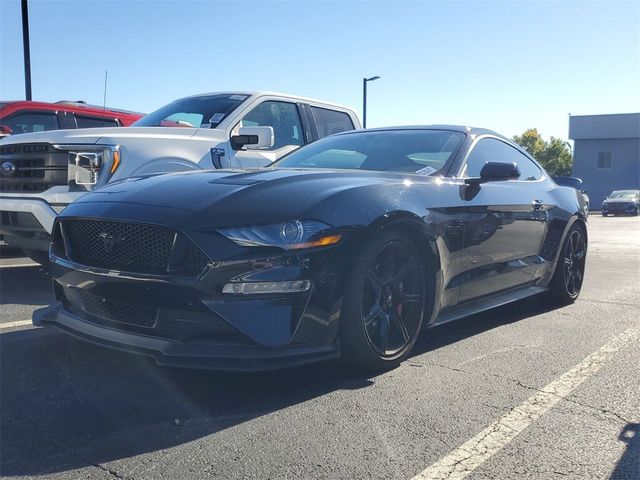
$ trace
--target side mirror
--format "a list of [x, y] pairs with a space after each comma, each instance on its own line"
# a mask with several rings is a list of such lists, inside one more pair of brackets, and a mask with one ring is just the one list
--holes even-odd
[[240, 127], [238, 135], [233, 135], [231, 138], [233, 148], [237, 150], [249, 145], [253, 149], [269, 148], [273, 146], [274, 142], [274, 131], [272, 126], [256, 126], [254, 127]]
[[471, 184], [478, 184], [493, 181], [502, 181], [516, 179], [520, 177], [520, 171], [515, 163], [497, 162], [487, 162], [481, 170], [480, 177], [470, 178], [466, 179], [464, 183]]
[[0, 125], [0, 137], [2, 137], [12, 135], [12, 130], [9, 126], [5, 125]]

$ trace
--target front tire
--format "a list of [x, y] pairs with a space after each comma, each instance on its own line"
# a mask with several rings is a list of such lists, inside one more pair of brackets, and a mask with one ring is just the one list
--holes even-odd
[[419, 251], [408, 236], [394, 231], [386, 231], [376, 236], [365, 247], [356, 260], [346, 288], [341, 317], [341, 348], [344, 359], [351, 365], [369, 370], [384, 370], [395, 366], [408, 356], [416, 341], [422, 325], [426, 300], [426, 285], [425, 268]]
[[578, 297], [580, 293], [584, 278], [587, 246], [586, 237], [586, 233], [582, 226], [574, 224], [570, 229], [566, 236], [554, 274], [550, 282], [548, 295], [552, 304], [559, 305], [566, 305], [574, 302]]

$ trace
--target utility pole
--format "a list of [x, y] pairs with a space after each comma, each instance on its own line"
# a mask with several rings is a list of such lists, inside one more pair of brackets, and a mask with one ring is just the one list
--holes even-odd
[[30, 38], [29, 33], [28, 10], [28, 5], [27, 0], [21, 0], [22, 14], [23, 47], [24, 59], [25, 83], [25, 90], [26, 100], [31, 101], [32, 99], [31, 76], [30, 53]]

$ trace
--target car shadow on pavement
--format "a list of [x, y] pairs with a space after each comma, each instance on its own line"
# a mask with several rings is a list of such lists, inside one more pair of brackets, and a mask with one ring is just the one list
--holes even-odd
[[[166, 449], [208, 436], [250, 420], [335, 391], [366, 388], [375, 382], [375, 376], [353, 371], [337, 361], [278, 371], [256, 374], [225, 373], [161, 368], [145, 357], [115, 351], [85, 343], [51, 328], [5, 332], [0, 337], [0, 374], [3, 380], [0, 395], [0, 444], [2, 448], [0, 474], [22, 476], [62, 472]], [[422, 336], [415, 348], [415, 356], [483, 332], [542, 312], [539, 302], [532, 299], [433, 329]]]
[[640, 423], [629, 423], [624, 427], [619, 436], [619, 440], [626, 444], [626, 449], [616, 466], [610, 478], [612, 480], [635, 479], [640, 479]]

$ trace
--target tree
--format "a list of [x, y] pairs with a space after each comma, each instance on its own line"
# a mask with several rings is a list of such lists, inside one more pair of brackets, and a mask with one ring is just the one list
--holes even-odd
[[573, 160], [572, 153], [568, 144], [561, 139], [552, 136], [548, 142], [543, 139], [536, 128], [526, 130], [520, 135], [515, 135], [512, 140], [521, 146], [541, 164], [550, 175], [555, 176], [567, 176], [571, 175]]

